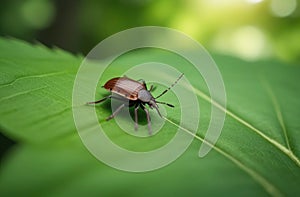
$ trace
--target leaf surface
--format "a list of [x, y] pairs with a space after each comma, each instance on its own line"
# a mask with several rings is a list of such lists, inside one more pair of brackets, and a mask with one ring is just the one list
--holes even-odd
[[[273, 61], [251, 63], [225, 56], [215, 55], [214, 58], [218, 65], [224, 80], [227, 96], [227, 110], [219, 106], [217, 101], [210, 102], [209, 92], [202, 78], [195, 74], [195, 71], [188, 66], [189, 62], [169, 52], [149, 49], [130, 53], [116, 60], [100, 81], [96, 99], [100, 99], [108, 93], [99, 87], [107, 80], [113, 77], [122, 75], [126, 68], [146, 61], [156, 61], [171, 65], [183, 72], [195, 88], [199, 103], [201, 116], [199, 129], [193, 143], [181, 157], [171, 164], [156, 171], [144, 173], [129, 173], [113, 169], [96, 160], [83, 146], [75, 128], [72, 112], [72, 95], [73, 85], [77, 71], [82, 61], [82, 57], [76, 57], [58, 49], [48, 49], [41, 45], [32, 45], [16, 40], [0, 39], [0, 127], [3, 134], [18, 142], [1, 163], [0, 180], [0, 196], [24, 195], [29, 196], [47, 195], [52, 196], [100, 196], [114, 195], [147, 196], [162, 195], [167, 196], [191, 194], [197, 196], [201, 195], [262, 196], [269, 194], [276, 196], [294, 196], [299, 193], [300, 175], [299, 109], [300, 85], [299, 81], [300, 67], [283, 64]], [[150, 138], [137, 138], [123, 132], [114, 121], [102, 121], [111, 114], [109, 102], [96, 106], [99, 121], [112, 141], [124, 148], [135, 151], [148, 151], [162, 146], [171, 140], [177, 129], [180, 116], [180, 107], [168, 110], [168, 120], [158, 134]], [[199, 158], [197, 155], [210, 119], [210, 105], [216, 105], [227, 113], [224, 129], [214, 149], [204, 158]], [[163, 96], [163, 100], [181, 107], [191, 108], [195, 105], [188, 103], [180, 104], [172, 92]], [[157, 88], [153, 94], [158, 94], [165, 88], [156, 84]], [[146, 120], [141, 111], [140, 118], [141, 124], [146, 124]], [[185, 125], [181, 132], [189, 132], [189, 126]], [[95, 123], [87, 121], [87, 127], [92, 127]], [[92, 107], [83, 105], [78, 107]], [[163, 73], [157, 73], [163, 77]]]

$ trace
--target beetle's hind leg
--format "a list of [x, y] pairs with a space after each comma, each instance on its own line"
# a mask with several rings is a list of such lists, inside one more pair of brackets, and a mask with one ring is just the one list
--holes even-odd
[[89, 102], [87, 102], [87, 105], [93, 104], [97, 104], [102, 102], [108, 99], [114, 99], [122, 101], [124, 101], [124, 98], [112, 95], [108, 95], [110, 96], [107, 96], [97, 101]]
[[151, 119], [150, 118], [149, 110], [147, 108], [146, 109], [144, 105], [141, 105], [141, 108], [145, 111], [147, 119], [148, 125], [148, 130], [150, 136], [152, 133]]
[[124, 103], [120, 105], [108, 118], [106, 118], [107, 121], [113, 118], [120, 112], [123, 107], [125, 107], [125, 104]]
[[103, 98], [97, 101], [89, 102], [87, 102], [88, 106], [90, 104], [95, 104], [100, 103], [110, 98], [112, 98], [112, 95], [110, 95], [108, 96]]

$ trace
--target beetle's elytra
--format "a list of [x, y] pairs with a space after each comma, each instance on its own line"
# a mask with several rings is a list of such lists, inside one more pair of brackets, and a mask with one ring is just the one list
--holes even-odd
[[[137, 115], [139, 107], [140, 107], [145, 111], [147, 119], [148, 125], [149, 134], [152, 135], [152, 130], [150, 117], [149, 112], [145, 105], [148, 105], [151, 109], [155, 108], [158, 113], [160, 117], [162, 117], [157, 104], [164, 104], [170, 107], [174, 107], [173, 105], [163, 102], [156, 101], [156, 99], [162, 96], [168, 91], [182, 78], [183, 74], [181, 74], [174, 83], [160, 94], [154, 98], [151, 92], [153, 88], [152, 84], [148, 91], [146, 84], [144, 80], [140, 80], [136, 81], [125, 76], [121, 77], [113, 78], [107, 81], [103, 87], [109, 91], [118, 95], [119, 96], [110, 95], [101, 99], [97, 101], [92, 102], [88, 102], [88, 104], [95, 104], [100, 103], [110, 98], [113, 99], [128, 101], [130, 107], [134, 106], [135, 120], [135, 130], [139, 129], [138, 128], [138, 115]], [[109, 120], [115, 117], [119, 113], [122, 108], [126, 106], [124, 102], [105, 120]]]

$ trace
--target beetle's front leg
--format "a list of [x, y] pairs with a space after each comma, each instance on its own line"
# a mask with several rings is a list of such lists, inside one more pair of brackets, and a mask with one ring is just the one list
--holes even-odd
[[141, 79], [138, 79], [140, 80], [136, 80], [142, 83], [146, 90], [147, 90], [147, 86], [145, 80]]
[[151, 92], [155, 89], [154, 85], [151, 85], [149, 91], [150, 92]]
[[135, 115], [135, 125], [134, 128], [136, 132], [138, 129], [138, 110], [140, 105], [138, 103], [135, 107], [134, 111]]

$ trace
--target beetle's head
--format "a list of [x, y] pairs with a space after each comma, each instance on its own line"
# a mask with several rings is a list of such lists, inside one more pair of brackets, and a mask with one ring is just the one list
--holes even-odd
[[151, 109], [156, 108], [158, 108], [158, 106], [154, 98], [152, 98], [148, 103], [148, 104]]

